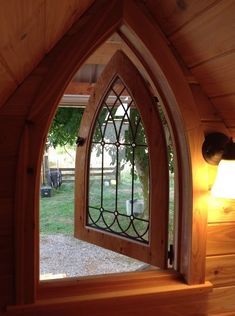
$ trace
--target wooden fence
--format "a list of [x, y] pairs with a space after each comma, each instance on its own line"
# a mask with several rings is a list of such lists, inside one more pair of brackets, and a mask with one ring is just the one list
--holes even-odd
[[[62, 175], [62, 183], [69, 182], [74, 182], [75, 180], [75, 168], [50, 168], [50, 171], [60, 170]], [[103, 177], [104, 181], [106, 181], [110, 182], [111, 180], [115, 180], [116, 171], [114, 167], [107, 167], [103, 168]], [[91, 168], [90, 171], [91, 171], [90, 174], [92, 177], [101, 177], [102, 173], [102, 169], [100, 168]]]

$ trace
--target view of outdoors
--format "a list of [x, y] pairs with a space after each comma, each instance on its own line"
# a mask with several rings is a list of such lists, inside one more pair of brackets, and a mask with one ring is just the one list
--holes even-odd
[[[103, 101], [93, 133], [89, 159], [88, 210], [87, 225], [94, 228], [147, 244], [149, 240], [149, 153], [146, 136], [140, 115], [128, 91], [118, 78]], [[45, 279], [71, 277], [140, 270], [152, 268], [144, 263], [74, 238], [74, 179], [76, 151], [76, 140], [83, 113], [83, 107], [59, 107], [50, 129], [43, 159], [42, 168], [42, 174], [40, 212], [40, 278]], [[173, 242], [174, 192], [173, 157], [167, 125], [163, 115], [160, 111], [168, 145], [170, 185], [169, 226], [169, 243]]]

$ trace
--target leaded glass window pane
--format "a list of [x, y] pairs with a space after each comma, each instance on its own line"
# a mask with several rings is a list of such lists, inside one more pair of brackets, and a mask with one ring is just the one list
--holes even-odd
[[146, 137], [142, 121], [134, 101], [121, 79], [116, 78], [105, 98], [101, 107], [95, 126], [93, 133], [90, 151], [88, 208], [87, 225], [100, 230], [115, 234], [141, 242], [145, 243], [149, 243], [149, 155]]

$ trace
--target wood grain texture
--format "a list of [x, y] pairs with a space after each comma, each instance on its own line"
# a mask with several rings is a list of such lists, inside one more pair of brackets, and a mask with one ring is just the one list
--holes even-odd
[[215, 286], [231, 285], [235, 285], [235, 255], [226, 255], [222, 256], [215, 256], [207, 257], [206, 262], [206, 279], [210, 281]]
[[234, 94], [222, 96], [220, 97], [211, 98], [211, 102], [212, 102], [218, 114], [223, 118], [225, 122], [228, 127], [235, 127], [235, 122], [233, 112], [235, 105], [235, 92]]
[[[4, 29], [3, 37], [1, 37], [0, 50], [0, 54], [7, 63], [8, 68], [9, 68], [17, 81], [19, 83], [25, 78], [38, 63], [44, 54], [44, 1], [40, 0], [33, 1], [23, 0], [23, 2], [18, 2], [10, 1], [4, 2], [4, 7], [1, 8], [0, 19], [0, 29]], [[9, 20], [12, 23], [9, 25]]]
[[162, 292], [171, 285], [181, 287], [183, 283], [178, 273], [174, 271], [158, 269], [154, 271], [149, 270], [149, 271], [118, 273], [102, 275], [94, 277], [86, 277], [66, 279], [54, 281], [41, 281], [39, 290], [38, 291], [38, 299], [41, 300], [62, 298], [84, 295], [94, 295], [99, 292], [104, 294], [105, 292], [120, 291], [134, 289], [148, 288], [157, 285], [156, 292]]
[[14, 77], [14, 76], [8, 68], [7, 65], [0, 55], [0, 107], [1, 109], [1, 105], [4, 104], [8, 97], [15, 89], [17, 85], [17, 83]]
[[153, 287], [145, 288], [144, 291], [138, 288], [132, 290], [127, 288], [121, 291], [111, 291], [104, 293], [100, 292], [99, 294], [91, 295], [85, 295], [69, 297], [63, 299], [39, 300], [35, 305], [31, 304], [20, 307], [21, 306], [12, 307], [8, 309], [8, 315], [36, 315], [42, 314], [45, 315], [64, 315], [62, 314], [77, 315], [78, 311], [80, 315], [94, 315], [98, 316], [113, 315], [144, 315], [150, 315], [154, 314], [171, 316], [176, 315], [195, 315], [192, 309], [192, 302], [196, 302], [200, 299], [201, 306], [200, 311], [203, 313], [199, 315], [207, 315], [202, 311], [206, 312], [206, 299], [211, 290], [210, 284], [208, 283], [198, 286], [188, 286], [183, 284], [179, 284], [171, 287], [171, 291], [168, 291], [169, 287], [164, 285], [157, 287]]
[[87, 95], [87, 96], [91, 95], [94, 89], [94, 84], [92, 83], [85, 82], [81, 82], [71, 81], [67, 87], [64, 93], [64, 94], [79, 95]]
[[13, 303], [13, 296], [14, 290], [13, 279], [13, 275], [6, 275], [0, 277], [0, 285], [1, 283], [0, 292], [0, 311], [1, 315], [5, 313], [6, 311], [6, 306]]
[[15, 156], [10, 156], [4, 155], [6, 156], [0, 156], [0, 173], [3, 180], [4, 178], [4, 185], [0, 185], [0, 198], [9, 198], [13, 199], [15, 191], [15, 184], [13, 180], [15, 175], [17, 161], [17, 157]]
[[[0, 262], [0, 278], [6, 276], [12, 276], [13, 278], [14, 272], [14, 265], [13, 258], [14, 254], [13, 247], [13, 242], [10, 244], [9, 244], [0, 250], [1, 261]], [[2, 284], [1, 287], [2, 289]], [[1, 293], [1, 289], [0, 291]]]
[[219, 313], [224, 313], [231, 312], [235, 313], [235, 286], [229, 286], [225, 287], [222, 287], [213, 289], [213, 294], [212, 292], [209, 296], [208, 305], [208, 314]]
[[0, 213], [0, 219], [1, 217], [0, 226], [0, 234], [7, 235], [11, 235], [13, 230], [13, 201], [9, 198], [0, 198], [0, 206], [1, 204]]
[[44, 0], [36, 0], [33, 2], [29, 0], [23, 0], [20, 2], [10, 1], [6, 1], [1, 3], [0, 22], [0, 27], [3, 31], [1, 34], [1, 38], [0, 49], [10, 45], [12, 43], [13, 45], [13, 40], [16, 39], [18, 34], [18, 41], [21, 35], [25, 34], [22, 32], [26, 31], [27, 27], [30, 23], [34, 17], [34, 16], [44, 4]]
[[235, 40], [234, 36], [235, 22], [234, 15], [235, 17], [235, 3], [233, 0], [219, 1], [212, 7], [186, 25], [169, 38], [171, 42], [178, 51], [188, 67], [191, 67], [210, 59], [221, 55], [235, 49]]
[[[201, 151], [201, 145], [204, 138], [197, 109], [188, 84], [181, 69], [177, 63], [158, 27], [153, 21], [143, 14], [144, 8], [140, 5], [138, 9], [133, 6], [133, 2], [125, 1], [126, 11], [124, 11], [125, 25], [121, 27], [121, 32], [127, 39], [140, 59], [145, 61], [144, 66], [146, 66], [158, 92], [164, 101], [166, 111], [170, 116], [171, 127], [174, 131], [174, 138], [177, 154], [179, 158], [178, 163], [178, 174], [180, 181], [176, 184], [179, 186], [177, 202], [180, 208], [179, 229], [182, 229], [179, 244], [179, 248], [184, 250], [182, 254], [179, 253], [180, 263], [180, 270], [189, 284], [204, 282], [204, 277], [205, 243], [198, 241], [198, 235], [205, 236], [207, 222], [206, 213], [206, 202], [204, 196], [201, 197], [202, 192], [206, 192], [206, 181], [205, 163], [202, 158]], [[207, 237], [201, 239], [205, 242]], [[192, 166], [193, 173], [190, 172]], [[138, 21], [142, 21], [141, 25]]]
[[234, 316], [234, 312], [224, 312], [226, 313], [221, 313], [211, 314], [208, 316]]
[[207, 248], [207, 255], [217, 255], [230, 254], [234, 254], [235, 252], [235, 224], [233, 223], [226, 223], [224, 224], [209, 224], [208, 227]]
[[[0, 236], [1, 240], [0, 245], [0, 259], [1, 257], [0, 264], [0, 278], [6, 276], [13, 276], [14, 274], [14, 256], [13, 239], [9, 236], [3, 236], [1, 233]], [[12, 228], [10, 229], [9, 227], [8, 232], [4, 232], [5, 235], [7, 233], [10, 234], [12, 233]], [[5, 225], [4, 230], [6, 230], [6, 226]], [[1, 217], [3, 215], [1, 214], [0, 214]], [[1, 293], [1, 288], [0, 291]]]
[[121, 49], [122, 45], [121, 42], [107, 42], [98, 47], [97, 50], [84, 62], [87, 64], [102, 64], [106, 65], [110, 60], [111, 58], [118, 49]]
[[[81, 65], [86, 58], [105, 38], [110, 36], [113, 31], [120, 21], [120, 15], [121, 9], [117, 0], [108, 3], [104, 1], [99, 1], [95, 8], [75, 24], [73, 31], [69, 31], [66, 36], [61, 41], [43, 61], [37, 69], [32, 74], [32, 76], [41, 73], [43, 77], [43, 81], [38, 83], [36, 91], [32, 91], [31, 97], [33, 98], [24, 131], [21, 131], [22, 141], [19, 151], [18, 163], [16, 177], [13, 183], [17, 182], [15, 197], [16, 208], [15, 225], [16, 229], [15, 234], [16, 252], [15, 256], [16, 260], [15, 295], [17, 303], [28, 302], [34, 302], [36, 295], [36, 290], [39, 273], [38, 264], [39, 253], [38, 240], [38, 214], [39, 184], [41, 160], [46, 134], [56, 109], [58, 103], [66, 86], [78, 67]], [[89, 34], [89, 38], [84, 33], [84, 28]], [[105, 5], [106, 10], [103, 9]]]
[[199, 81], [203, 89], [209, 97], [221, 96], [229, 94], [234, 94], [235, 80], [235, 74], [234, 70], [235, 66], [235, 52], [216, 58], [191, 69], [192, 72]]
[[45, 1], [45, 48], [48, 53], [56, 43], [72, 25], [82, 14], [95, 0], [69, 0], [71, 1], [64, 0], [60, 0], [59, 5], [57, 0]]
[[47, 67], [43, 66], [41, 68], [40, 64], [33, 73], [28, 77], [24, 80], [24, 84], [17, 87], [17, 88], [14, 92], [8, 99], [6, 104], [1, 107], [0, 112], [1, 116], [10, 116], [8, 115], [17, 116], [25, 116], [25, 119], [31, 106], [36, 96], [38, 87], [42, 82], [43, 81], [43, 77], [47, 69]]
[[151, 12], [160, 25], [161, 29], [163, 30], [166, 35], [168, 35], [174, 32], [190, 21], [195, 17], [199, 15], [205, 11], [212, 6], [213, 6], [216, 1], [215, 0], [199, 1], [192, 1], [188, 0], [184, 1], [177, 1], [171, 0], [167, 1], [157, 0], [147, 0], [145, 2], [147, 7]]
[[[120, 310], [123, 310], [123, 315], [130, 314], [134, 311], [136, 315], [141, 315], [146, 314], [152, 315], [153, 313], [158, 311], [160, 315], [172, 315], [188, 315], [183, 311], [187, 310], [189, 314], [195, 313], [195, 306], [201, 311], [202, 316], [205, 309], [211, 313], [228, 312], [235, 309], [235, 287], [228, 287], [224, 288], [215, 289], [212, 296], [210, 296], [209, 300], [204, 300], [201, 304], [199, 298], [190, 300], [188, 307], [182, 304], [182, 300], [187, 304], [185, 294], [182, 299], [183, 300], [177, 299], [172, 306], [169, 306], [169, 296], [167, 302], [168, 306], [162, 309], [156, 305], [154, 295], [151, 301], [145, 299], [141, 300], [138, 299], [133, 301], [123, 302], [119, 301], [115, 298], [109, 303], [103, 301], [100, 305], [95, 302], [89, 302], [89, 305], [85, 306], [83, 310], [79, 310], [83, 315], [87, 315], [87, 308], [89, 308], [95, 313], [104, 315], [104, 310], [109, 316], [111, 310], [118, 315], [120, 315]], [[38, 154], [38, 150], [45, 132], [45, 125], [43, 129], [40, 124], [44, 120], [49, 120], [56, 97], [53, 98], [53, 94], [57, 96], [61, 93], [69, 77], [67, 73], [64, 74], [59, 71], [54, 73], [54, 81], [52, 80], [53, 76], [46, 76], [44, 72], [44, 79], [45, 83], [39, 89], [40, 83], [34, 91], [29, 90], [31, 94], [32, 99], [37, 100], [41, 93], [46, 93], [43, 97], [39, 99], [39, 103], [31, 101], [31, 105], [35, 111], [32, 112], [39, 113], [38, 125], [32, 130], [32, 138], [30, 142], [31, 146], [29, 150], [34, 151], [29, 157], [29, 161], [32, 163], [33, 167], [37, 167], [37, 159], [33, 156]], [[34, 196], [35, 193], [34, 188], [35, 183], [31, 180], [26, 184], [33, 187], [28, 190], [24, 188], [19, 192], [24, 194], [23, 198], [29, 203], [25, 205], [19, 203], [19, 209], [24, 211], [27, 207], [27, 213], [28, 218], [26, 230], [23, 229], [25, 236], [28, 240], [26, 244], [26, 249], [23, 255], [26, 254], [26, 258], [27, 265], [30, 261], [30, 256], [34, 255], [33, 225], [35, 223], [32, 210], [35, 210], [34, 205], [35, 201]], [[14, 167], [15, 157], [8, 157], [8, 160], [13, 159], [11, 163], [5, 160], [6, 157], [0, 159], [1, 172], [3, 169], [3, 174], [6, 179], [10, 177], [10, 182], [8, 179], [5, 186], [0, 188], [0, 196], [3, 198], [9, 198], [13, 201], [13, 196], [15, 193], [14, 189], [15, 181], [15, 172], [12, 172], [12, 167]], [[12, 302], [15, 294], [13, 291], [13, 280], [11, 276], [5, 281], [2, 279], [0, 280], [1, 288], [1, 301], [3, 302], [7, 296]], [[31, 290], [30, 280], [34, 283], [34, 276], [32, 276], [32, 270], [25, 265], [25, 278], [29, 279], [28, 283], [22, 282], [23, 291], [25, 286], [30, 293]], [[178, 83], [174, 77], [174, 70], [172, 73], [172, 83], [175, 90], [184, 90], [184, 86], [182, 82]], [[189, 128], [193, 127], [195, 130], [199, 126], [194, 124], [194, 119], [190, 117], [195, 113], [192, 110], [191, 114], [186, 115], [188, 127]], [[71, 73], [77, 62], [75, 63], [70, 62], [71, 55], [68, 55], [67, 59], [69, 70], [62, 69]], [[84, 51], [88, 49], [92, 50], [88, 44], [90, 42], [84, 34], [83, 42]], [[21, 185], [22, 175], [20, 172], [28, 161], [24, 160], [24, 164], [19, 165], [19, 182]], [[23, 107], [24, 98], [26, 98], [26, 93], [25, 96], [15, 98], [15, 103], [19, 102]], [[186, 108], [188, 99], [183, 95], [181, 102], [182, 108]], [[60, 58], [56, 59], [55, 64], [57, 61], [57, 69], [58, 67], [58, 62], [66, 58], [66, 54], [61, 53]], [[95, 41], [100, 36], [93, 36], [92, 32], [96, 32], [90, 28], [91, 34], [91, 40]], [[49, 64], [45, 61], [44, 66], [47, 72], [50, 67], [54, 64]], [[193, 269], [198, 260], [192, 259], [191, 268]], [[156, 46], [150, 51], [154, 54], [154, 49], [158, 50], [162, 53], [161, 48]], [[53, 91], [51, 91], [51, 86], [47, 88], [48, 82], [53, 82]], [[77, 50], [80, 59], [86, 54]], [[78, 311], [75, 307], [72, 307], [72, 312], [77, 315]], [[59, 311], [49, 310], [50, 316]], [[227, 226], [225, 233], [223, 234], [230, 234], [230, 231]], [[199, 144], [200, 138], [196, 143], [195, 148], [199, 148]], [[200, 220], [193, 222], [196, 226], [200, 224]], [[47, 60], [52, 61], [53, 57], [58, 56], [57, 53]], [[220, 227], [224, 228], [223, 225], [218, 227], [216, 233], [220, 232]], [[151, 37], [147, 37], [145, 44], [147, 46], [148, 38], [151, 42]], [[22, 213], [18, 211], [18, 220], [21, 217]], [[12, 104], [11, 110], [14, 111], [14, 105]], [[197, 197], [201, 197], [201, 192], [199, 192]], [[231, 235], [234, 233], [234, 227], [231, 231]], [[18, 255], [22, 255], [19, 248]], [[37, 112], [42, 104], [41, 111]], [[4, 287], [5, 282], [9, 288]], [[173, 103], [171, 104], [175, 105], [173, 97], [172, 99]], [[198, 238], [199, 234], [196, 234], [195, 238]], [[6, 109], [4, 115], [8, 114]], [[64, 315], [64, 310], [60, 311]], [[60, 44], [62, 47], [65, 42]], [[189, 210], [188, 205], [187, 205], [186, 209]], [[224, 241], [222, 247], [226, 244]], [[200, 247], [200, 244], [194, 243]], [[64, 81], [63, 85], [60, 80]], [[30, 295], [28, 292], [25, 296]], [[103, 30], [107, 30], [104, 26]], [[196, 178], [200, 179], [200, 175]], [[197, 191], [193, 193], [197, 195]], [[115, 311], [115, 307], [117, 307], [117, 311]], [[138, 18], [136, 23], [139, 23]], [[26, 113], [24, 108], [23, 113]], [[197, 232], [201, 230], [194, 230]], [[196, 163], [195, 168], [198, 166]], [[199, 2], [203, 5], [203, 2]], [[117, 13], [115, 10], [115, 16]], [[193, 133], [196, 134], [196, 130]], [[180, 136], [184, 137], [184, 134]], [[200, 212], [196, 214], [200, 215]], [[35, 293], [31, 293], [32, 296]]]
[[1, 156], [16, 156], [18, 153], [18, 147], [20, 140], [21, 135], [20, 132], [25, 123], [25, 119], [24, 116], [12, 116], [8, 115], [10, 116], [0, 116], [0, 120], [1, 132], [0, 136]]
[[208, 210], [208, 222], [210, 223], [229, 222], [235, 222], [235, 202], [234, 200], [226, 199], [217, 199], [209, 195], [208, 200], [209, 207]]
[[92, 4], [94, 0], [80, 0], [60, 1], [59, 6], [57, 1], [53, 1], [36, 0], [34, 1], [26, 0], [20, 1], [6, 1], [1, 4], [0, 19], [1, 40], [0, 45], [0, 105], [4, 103], [17, 86], [32, 70], [39, 62], [42, 58], [55, 44], [63, 35], [77, 18]]
[[202, 89], [200, 85], [196, 84], [191, 84], [190, 87], [195, 100], [200, 117], [201, 120], [204, 121], [221, 121], [221, 119], [210, 100], [207, 96]]

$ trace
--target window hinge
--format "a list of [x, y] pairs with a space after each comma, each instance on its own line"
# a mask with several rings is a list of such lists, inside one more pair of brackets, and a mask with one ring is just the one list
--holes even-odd
[[83, 146], [85, 142], [85, 138], [78, 136], [76, 142], [77, 146], [80, 147], [78, 146]]
[[173, 244], [170, 244], [169, 247], [168, 254], [169, 264], [172, 265], [174, 260], [174, 251]]

